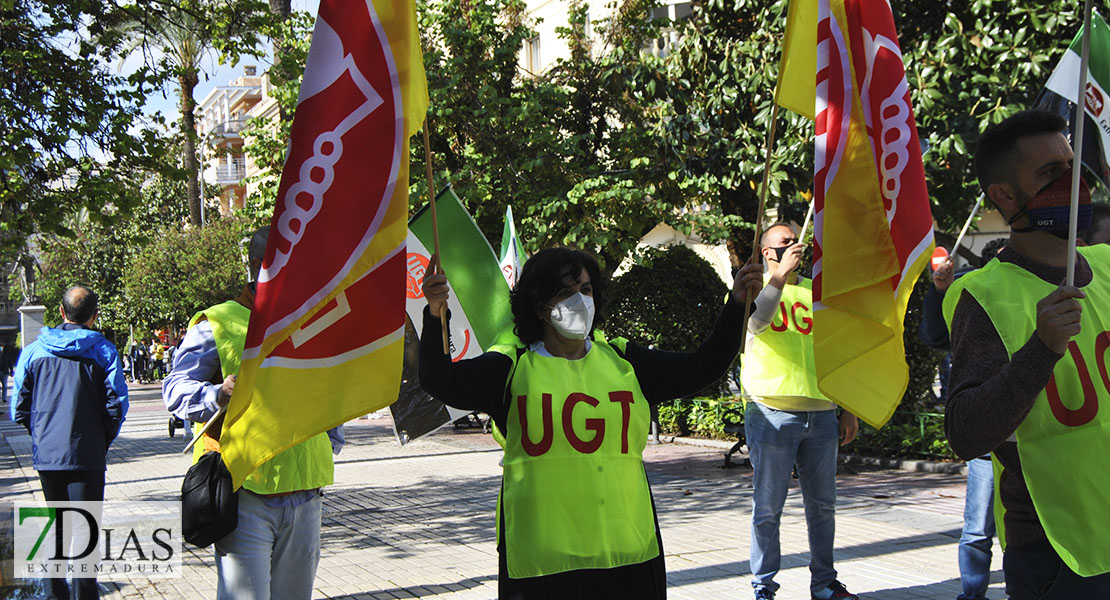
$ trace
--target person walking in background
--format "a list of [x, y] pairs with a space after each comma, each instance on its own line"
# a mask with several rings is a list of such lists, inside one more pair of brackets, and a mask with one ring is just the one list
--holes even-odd
[[[247, 477], [240, 491], [237, 529], [213, 544], [218, 577], [217, 598], [221, 600], [265, 600], [276, 599], [307, 600], [311, 598], [320, 552], [322, 488], [333, 483], [333, 455], [344, 445], [341, 427], [313, 437], [275, 456]], [[255, 283], [265, 251], [269, 227], [262, 228], [251, 237], [248, 253], [251, 279], [238, 298], [208, 308], [195, 315], [175, 356], [172, 370], [162, 383], [164, 405], [175, 417], [194, 423], [194, 434], [222, 407], [227, 407], [234, 389], [254, 298]], [[194, 463], [207, 451], [219, 451], [220, 423], [215, 423], [194, 446]]]
[[837, 418], [837, 407], [818, 390], [812, 341], [812, 281], [798, 275], [804, 249], [790, 225], [778, 222], [767, 229], [761, 239], [762, 253], [767, 269], [764, 286], [746, 328], [752, 337], [746, 349], [741, 370], [742, 385], [754, 401], [748, 402], [744, 425], [753, 471], [753, 500], [750, 566], [756, 600], [772, 600], [780, 586], [774, 580], [781, 567], [780, 522], [789, 487], [792, 469], [796, 466], [803, 497], [810, 548], [811, 596], [814, 600], [857, 599], [838, 579], [833, 563], [836, 490], [836, 470], [838, 446], [852, 442], [859, 429], [858, 418], [846, 410]]
[[[98, 313], [98, 296], [86, 286], [74, 286], [65, 291], [60, 308], [64, 323], [58, 328], [43, 328], [38, 338], [24, 349], [16, 369], [11, 418], [29, 431], [32, 442], [32, 462], [39, 476], [46, 501], [103, 501], [108, 448], [118, 434], [128, 409], [128, 392], [116, 347], [92, 328]], [[74, 578], [75, 598], [97, 598], [99, 594], [95, 578]], [[58, 600], [68, 600], [70, 592], [64, 575], [50, 580], [50, 591]]]
[[154, 344], [155, 351], [153, 356], [154, 372], [154, 378], [161, 380], [165, 375], [166, 370], [165, 363], [165, 346], [159, 340], [155, 340]]
[[[967, 481], [965, 495], [964, 520], [958, 548], [958, 562], [962, 589], [956, 600], [985, 600], [990, 578], [993, 538], [996, 532], [993, 510], [994, 488], [994, 475], [990, 455], [986, 454], [967, 461]], [[932, 273], [930, 286], [923, 301], [922, 318], [918, 336], [930, 347], [947, 352], [940, 370], [941, 390], [940, 399], [942, 403], [946, 401], [951, 356], [950, 351], [950, 340], [942, 309], [943, 299], [954, 280], [971, 271], [970, 266], [955, 273], [952, 261], [946, 261]], [[987, 242], [980, 254], [980, 264], [987, 265], [1008, 243], [1007, 238], [998, 238]]]
[[147, 352], [147, 346], [141, 340], [140, 343], [135, 344], [132, 349], [132, 374], [135, 382], [140, 383], [149, 381], [149, 362]]
[[[1019, 112], [985, 131], [975, 151], [974, 163], [981, 188], [1011, 226], [1010, 244], [985, 266], [956, 280], [945, 295], [943, 309], [950, 328], [953, 360], [945, 412], [945, 431], [954, 453], [968, 461], [991, 451], [1002, 468], [997, 487], [1004, 513], [1005, 539], [1003, 562], [1007, 590], [1012, 600], [1037, 600], [1110, 598], [1110, 525], [1105, 516], [1110, 499], [1110, 483], [1090, 461], [1110, 454], [1110, 411], [1103, 409], [1110, 400], [1106, 377], [1100, 378], [1110, 321], [1110, 247], [1102, 244], [1076, 248], [1074, 286], [1063, 285], [1070, 256], [1068, 239], [1072, 172], [1074, 155], [1063, 133], [1068, 123], [1056, 113], [1034, 110]], [[1090, 195], [1081, 178], [1078, 231], [1090, 225]]]

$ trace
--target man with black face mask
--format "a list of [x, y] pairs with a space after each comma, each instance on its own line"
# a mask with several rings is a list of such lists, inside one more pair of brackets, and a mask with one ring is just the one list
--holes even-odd
[[[1087, 461], [1110, 454], [1110, 411], [1098, 409], [1110, 400], [1110, 386], [1104, 360], [1110, 337], [1110, 247], [1103, 245], [1077, 249], [1075, 287], [1062, 285], [1069, 256], [1067, 237], [1073, 152], [1062, 132], [1067, 123], [1055, 113], [1024, 110], [993, 127], [982, 136], [974, 157], [980, 186], [1011, 226], [1010, 244], [990, 264], [955, 281], [944, 299], [944, 312], [951, 329], [952, 365], [944, 423], [951, 447], [961, 458], [971, 459], [991, 451], [1003, 470], [998, 481], [1006, 543], [1003, 563], [1010, 599], [1110, 598], [1110, 522], [1104, 516], [1110, 501], [1110, 482]], [[1090, 224], [1090, 196], [1083, 185], [1078, 227], [1081, 231]]]
[[741, 372], [742, 384], [753, 400], [746, 405], [745, 432], [753, 468], [753, 501], [750, 563], [755, 600], [773, 600], [779, 586], [774, 580], [780, 568], [779, 522], [795, 464], [803, 493], [810, 546], [811, 596], [814, 600], [857, 599], [839, 582], [833, 564], [837, 447], [852, 441], [858, 430], [858, 418], [846, 411], [837, 419], [836, 406], [818, 390], [813, 350], [812, 282], [797, 273], [805, 249], [789, 224], [777, 223], [769, 227], [760, 239], [766, 271], [765, 286], [755, 302], [756, 308], [748, 322], [749, 339]]

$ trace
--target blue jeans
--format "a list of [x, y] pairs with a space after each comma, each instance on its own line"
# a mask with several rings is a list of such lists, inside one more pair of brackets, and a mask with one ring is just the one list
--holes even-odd
[[810, 550], [811, 592], [822, 591], [837, 578], [833, 564], [833, 546], [835, 530], [836, 474], [839, 428], [835, 411], [794, 412], [780, 411], [755, 402], [749, 402], [745, 420], [745, 432], [753, 468], [753, 504], [750, 567], [754, 577], [753, 588], [777, 591], [779, 585], [772, 580], [780, 569], [781, 558], [779, 529], [781, 516], [790, 482], [792, 468], [796, 465], [804, 503]]
[[214, 544], [218, 578], [217, 600], [310, 600], [320, 554], [320, 533], [322, 498], [317, 492], [310, 500], [294, 506], [289, 505], [273, 506], [260, 496], [241, 488], [237, 528], [232, 533]]
[[964, 523], [958, 549], [958, 556], [962, 587], [962, 592], [956, 600], [983, 600], [989, 584], [992, 552], [992, 539], [995, 533], [995, 524], [993, 514], [994, 477], [992, 464], [989, 459], [976, 458], [967, 462], [968, 474], [964, 513]]

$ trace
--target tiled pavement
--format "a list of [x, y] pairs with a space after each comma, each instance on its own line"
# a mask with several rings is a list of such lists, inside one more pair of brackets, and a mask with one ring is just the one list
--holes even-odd
[[[475, 430], [445, 431], [402, 448], [396, 444], [388, 418], [356, 421], [347, 427], [348, 444], [336, 462], [335, 483], [325, 494], [321, 560], [315, 583], [314, 598], [373, 599], [410, 598], [488, 599], [496, 597], [496, 559], [493, 512], [499, 483], [499, 451], [489, 437]], [[840, 580], [869, 600], [954, 599], [959, 592], [956, 547], [962, 517], [963, 477], [954, 475], [859, 470], [840, 473], [836, 557]], [[750, 468], [721, 469], [721, 451], [677, 444], [649, 446], [645, 457], [656, 501], [666, 554], [670, 599], [750, 599], [748, 556], [751, 486]], [[189, 458], [179, 452], [185, 443], [180, 432], [170, 439], [157, 386], [134, 386], [129, 417], [109, 456], [107, 499], [176, 499]], [[183, 578], [101, 580], [104, 597], [113, 599], [180, 598], [192, 600], [215, 597], [215, 570], [208, 550], [185, 552]], [[39, 485], [29, 461], [30, 441], [23, 428], [0, 417], [0, 506], [9, 515], [12, 500], [42, 499]], [[781, 600], [808, 599], [808, 549], [801, 497], [793, 489], [782, 522], [783, 571], [779, 575]], [[991, 599], [1003, 598], [1000, 553], [996, 545]]]

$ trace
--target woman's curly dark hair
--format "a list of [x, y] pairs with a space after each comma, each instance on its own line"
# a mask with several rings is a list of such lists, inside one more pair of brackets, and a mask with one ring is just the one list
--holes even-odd
[[528, 258], [524, 265], [516, 286], [510, 294], [511, 308], [517, 336], [526, 346], [543, 339], [544, 331], [543, 322], [537, 315], [537, 311], [563, 288], [561, 274], [569, 267], [569, 272], [576, 275], [585, 269], [590, 279], [595, 307], [595, 315], [591, 332], [603, 323], [608, 289], [608, 278], [603, 275], [596, 260], [590, 255], [577, 249], [560, 247], [545, 249]]

